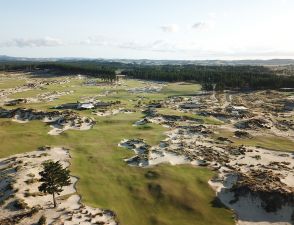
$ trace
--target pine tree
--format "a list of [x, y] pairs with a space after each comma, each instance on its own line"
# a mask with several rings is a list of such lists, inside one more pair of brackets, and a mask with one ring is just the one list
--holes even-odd
[[67, 169], [62, 167], [61, 163], [59, 161], [55, 162], [51, 160], [49, 160], [43, 163], [43, 169], [44, 170], [39, 173], [41, 177], [39, 181], [43, 183], [38, 188], [40, 192], [52, 194], [54, 207], [55, 208], [57, 204], [56, 203], [55, 194], [60, 194], [63, 190], [62, 188], [71, 184], [70, 179], [70, 174], [69, 176], [70, 171]]

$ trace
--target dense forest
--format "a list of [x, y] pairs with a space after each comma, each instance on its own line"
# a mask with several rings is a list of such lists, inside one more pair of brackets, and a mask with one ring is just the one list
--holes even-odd
[[100, 78], [113, 82], [117, 73], [121, 73], [129, 77], [134, 78], [150, 80], [165, 81], [173, 82], [180, 81], [194, 81], [202, 84], [204, 89], [209, 90], [214, 87], [218, 90], [229, 89], [273, 89], [294, 87], [294, 76], [288, 76], [280, 75], [281, 73], [271, 68], [263, 66], [239, 66], [220, 65], [216, 66], [192, 65], [146, 65], [130, 63], [125, 63], [113, 62], [90, 60], [91, 61], [83, 60], [79, 61], [34, 62], [23, 61], [13, 62], [0, 62], [0, 70], [11, 71], [49, 71], [61, 75], [71, 75], [82, 74]]
[[143, 66], [123, 71], [123, 74], [136, 78], [152, 80], [167, 81], [195, 81], [201, 83], [205, 89], [211, 89], [214, 83], [217, 90], [228, 89], [275, 89], [283, 87], [294, 87], [294, 76], [277, 76], [274, 71], [266, 67], [260, 66], [211, 66], [189, 65], [178, 66], [176, 65], [165, 65], [163, 66]]
[[115, 80], [116, 70], [116, 66], [105, 64], [98, 65], [95, 63], [84, 61], [79, 62], [79, 61], [52, 62], [24, 62], [18, 61], [20, 62], [0, 62], [0, 70], [5, 71], [23, 71], [32, 72], [49, 71], [58, 75], [75, 75], [80, 74], [87, 75], [99, 78], [113, 82]]

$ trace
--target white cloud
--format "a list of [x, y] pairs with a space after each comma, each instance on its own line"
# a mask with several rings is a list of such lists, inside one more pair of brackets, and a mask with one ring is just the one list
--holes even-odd
[[174, 33], [179, 31], [179, 26], [176, 24], [169, 24], [171, 25], [166, 25], [159, 27], [163, 30], [162, 31], [170, 33]]
[[54, 38], [50, 37], [43, 37], [45, 38], [28, 39], [18, 38], [12, 39], [12, 40], [0, 43], [0, 46], [3, 47], [21, 47], [19, 48], [28, 47], [54, 47], [63, 45], [63, 42], [59, 39]]
[[118, 48], [123, 49], [127, 49], [141, 51], [148, 51], [169, 52], [173, 52], [177, 50], [177, 49], [173, 44], [173, 43], [162, 40], [157, 40], [146, 42], [138, 41], [134, 40], [128, 41], [124, 40], [120, 40], [113, 38], [108, 38], [104, 36], [96, 36], [92, 37], [89, 37], [85, 40], [79, 42], [78, 44], [81, 45], [97, 46], [110, 47]]
[[90, 45], [105, 46], [116, 45], [115, 40], [105, 37], [101, 35], [97, 36], [93, 36], [89, 37], [88, 38], [84, 40], [79, 42], [78, 44], [85, 45]]
[[208, 15], [209, 17], [215, 19], [217, 14], [214, 12], [209, 12]]
[[[36, 47], [43, 47], [68, 46], [81, 48], [91, 47], [100, 47], [105, 48], [138, 51], [137, 55], [141, 54], [153, 55], [152, 52], [155, 54], [169, 56], [176, 58], [225, 58], [223, 57], [232, 58], [253, 58], [286, 57], [294, 57], [294, 49], [287, 48], [269, 43], [261, 42], [256, 44], [256, 40], [247, 43], [243, 40], [238, 38], [237, 36], [229, 40], [218, 39], [204, 40], [199, 39], [197, 40], [187, 40], [155, 39], [147, 41], [142, 41], [129, 39], [122, 39], [120, 38], [100, 35], [89, 37], [83, 40], [78, 40], [71, 42], [64, 43], [58, 39], [46, 37], [47, 38], [23, 39], [15, 39], [1, 43], [0, 42], [0, 47], [16, 47], [20, 48], [29, 47], [31, 48]], [[194, 29], [201, 29], [206, 28], [207, 23], [203, 22], [194, 23]]]
[[215, 24], [214, 20], [210, 20], [205, 22], [203, 21], [197, 22], [192, 25], [192, 29], [199, 30], [204, 30], [214, 28]]
[[193, 30], [194, 29], [202, 29], [206, 27], [208, 25], [204, 22], [198, 22], [192, 25]]
[[274, 49], [267, 46], [258, 46], [260, 47], [250, 45], [243, 47], [237, 46], [233, 44], [225, 43], [224, 42], [222, 46], [220, 43], [210, 44], [192, 41], [189, 42], [183, 41], [155, 40], [147, 43], [135, 41], [127, 42], [122, 42], [115, 46], [114, 47], [125, 49], [129, 49], [139, 51], [165, 53], [184, 55], [197, 58], [197, 57], [208, 58], [220, 58], [224, 57], [235, 58], [255, 58], [253, 57], [261, 58], [265, 58], [277, 56], [294, 56], [294, 51], [290, 51], [285, 49]]
[[117, 46], [117, 47], [127, 49], [137, 50], [142, 51], [164, 52], [174, 52], [178, 50], [174, 45], [173, 43], [162, 40], [156, 40], [151, 42], [145, 43], [137, 42], [135, 41], [122, 43]]

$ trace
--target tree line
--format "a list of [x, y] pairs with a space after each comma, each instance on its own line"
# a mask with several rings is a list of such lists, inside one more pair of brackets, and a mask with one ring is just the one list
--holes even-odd
[[121, 71], [121, 73], [129, 77], [148, 80], [175, 82], [182, 81], [192, 81], [201, 83], [205, 90], [210, 90], [214, 88], [217, 90], [230, 89], [267, 89], [290, 88], [294, 88], [294, 76], [288, 76], [281, 75], [281, 68], [275, 70], [271, 68], [262, 66], [236, 65], [232, 66], [228, 65], [206, 65], [208, 66], [191, 64], [183, 65], [147, 65], [131, 63], [127, 63], [111, 62], [95, 60], [75, 60], [71, 61], [62, 60], [54, 62], [36, 62], [34, 61], [30, 62], [26, 61], [0, 62], [0, 70], [11, 71], [15, 70], [32, 71], [38, 70], [44, 71], [48, 70], [59, 75], [73, 75], [82, 74], [100, 78], [104, 80], [114, 82], [116, 75], [116, 71]]
[[88, 75], [94, 77], [103, 79], [103, 80], [112, 82], [114, 81], [116, 76], [115, 69], [114, 69], [110, 67], [101, 66], [83, 65], [62, 64], [41, 64], [43, 65], [38, 65], [38, 69], [45, 70], [49, 70], [57, 72], [60, 74], [67, 75], [71, 75], [77, 74]]
[[128, 76], [135, 78], [151, 80], [175, 82], [182, 81], [193, 81], [201, 83], [204, 89], [209, 90], [215, 87], [216, 90], [231, 89], [276, 89], [284, 87], [294, 87], [294, 76], [278, 76], [274, 71], [269, 68], [261, 66], [211, 66], [189, 65], [163, 65], [161, 66], [136, 66], [135, 68], [124, 70], [122, 73]]
[[112, 82], [115, 81], [116, 75], [115, 71], [115, 67], [110, 66], [106, 65], [98, 65], [93, 63], [81, 62], [46, 62], [42, 63], [38, 62], [8, 62], [10, 63], [4, 62], [0, 62], [0, 70], [5, 71], [24, 71], [33, 72], [48, 71], [52, 73], [55, 73], [59, 75], [76, 75], [81, 74], [103, 79], [103, 80]]

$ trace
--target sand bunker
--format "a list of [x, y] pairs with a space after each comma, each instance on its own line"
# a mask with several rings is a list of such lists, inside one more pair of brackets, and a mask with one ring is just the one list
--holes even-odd
[[78, 178], [71, 177], [72, 184], [64, 188], [64, 190], [57, 198], [58, 208], [52, 208], [53, 204], [51, 195], [46, 195], [38, 191], [39, 181], [39, 173], [42, 169], [42, 162], [50, 159], [55, 161], [59, 160], [64, 167], [68, 167], [70, 158], [69, 152], [65, 149], [59, 148], [42, 147], [38, 151], [22, 154], [15, 155], [8, 158], [0, 159], [0, 171], [1, 179], [0, 184], [1, 194], [0, 199], [1, 203], [0, 210], [0, 224], [36, 224], [41, 216], [45, 216], [47, 224], [106, 224], [113, 225], [117, 224], [115, 219], [115, 215], [112, 211], [89, 207], [80, 203], [80, 196], [76, 193], [75, 186]]
[[148, 82], [142, 81], [143, 87], [139, 87], [131, 88], [127, 89], [127, 91], [134, 94], [145, 93], [153, 93], [160, 92], [165, 85], [165, 84], [157, 82]]
[[21, 108], [16, 109], [8, 110], [0, 108], [0, 118], [10, 118], [14, 121], [20, 123], [26, 123], [32, 120], [40, 120], [48, 124], [53, 129], [48, 132], [48, 134], [53, 135], [57, 135], [65, 131], [70, 129], [75, 130], [88, 130], [92, 128], [95, 123], [93, 119], [85, 117], [82, 117], [75, 113], [70, 111], [58, 112], [60, 111], [52, 111], [48, 112], [38, 111], [30, 109], [19, 109]]
[[121, 108], [117, 109], [108, 109], [110, 110], [106, 109], [97, 110], [92, 114], [99, 116], [111, 116], [116, 115], [122, 113], [128, 114], [136, 112], [134, 110], [130, 110]]
[[[120, 147], [124, 147], [134, 151], [135, 156], [124, 161], [131, 166], [149, 167], [162, 163], [168, 163], [173, 165], [182, 164], [189, 164], [197, 166], [206, 166], [215, 170], [220, 174], [208, 183], [216, 190], [217, 196], [225, 205], [234, 210], [236, 214], [238, 224], [245, 225], [251, 225], [255, 224], [266, 225], [290, 225], [294, 215], [294, 175], [293, 171], [294, 165], [293, 153], [270, 151], [265, 149], [259, 148], [240, 146], [231, 146], [229, 141], [223, 140], [215, 140], [211, 139], [212, 132], [207, 126], [201, 125], [177, 125], [166, 133], [168, 137], [158, 145], [154, 146], [150, 146], [141, 139], [122, 140], [119, 144]], [[155, 116], [154, 121], [161, 120]]]
[[[0, 105], [4, 104], [6, 102], [11, 101], [11, 99], [8, 99], [9, 95], [10, 95], [27, 91], [32, 90], [40, 90], [45, 87], [49, 85], [60, 84], [58, 85], [64, 84], [69, 82], [69, 79], [57, 80], [51, 80], [43, 79], [41, 80], [32, 78], [28, 79], [23, 76], [19, 76], [19, 80], [20, 79], [26, 80], [26, 83], [22, 85], [14, 87], [15, 88], [8, 88], [1, 90], [0, 91]], [[30, 102], [35, 102], [52, 101], [57, 98], [64, 95], [72, 93], [69, 91], [58, 92], [54, 91], [56, 92], [49, 92], [38, 95], [36, 98], [28, 98], [27, 101]], [[18, 74], [14, 74], [13, 76], [20, 75]]]

